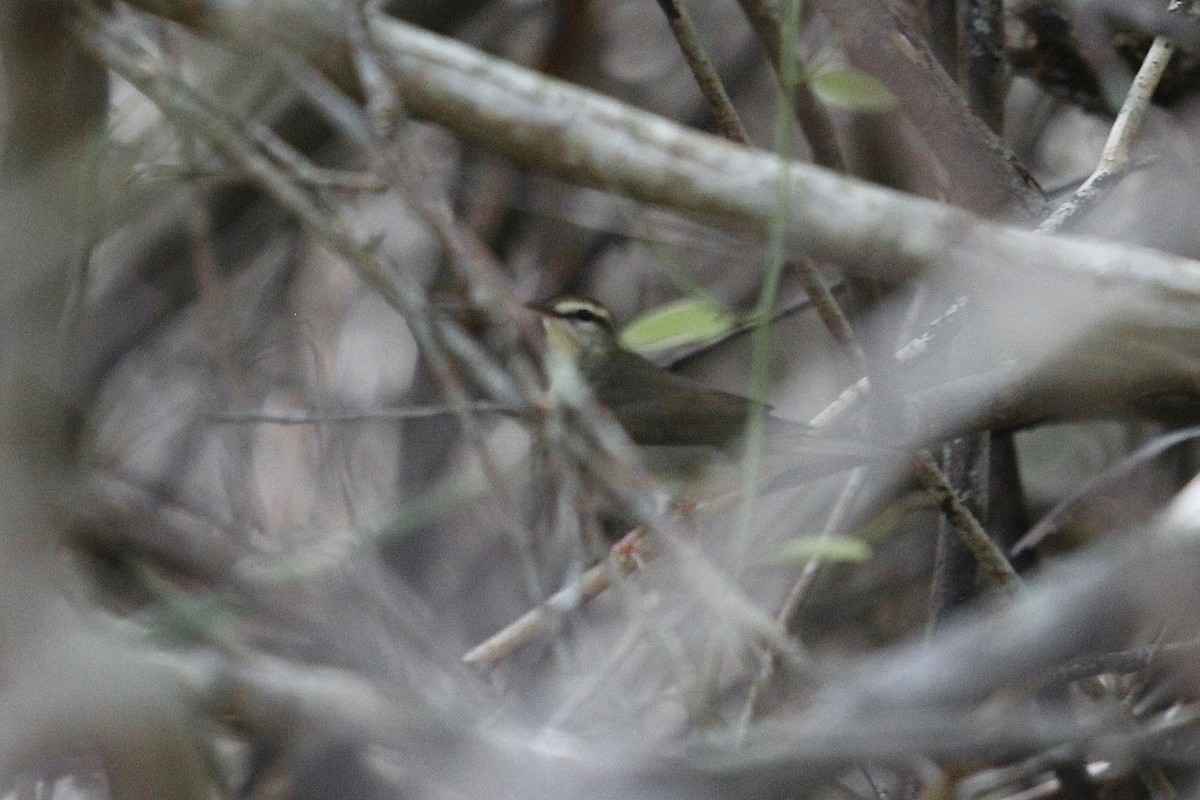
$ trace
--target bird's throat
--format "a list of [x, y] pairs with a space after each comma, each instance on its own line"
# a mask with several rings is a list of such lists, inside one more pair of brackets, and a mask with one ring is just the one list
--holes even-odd
[[565, 324], [553, 319], [545, 321], [546, 343], [546, 367], [550, 393], [573, 404], [580, 402], [586, 394], [586, 388], [580, 370], [580, 361], [582, 354], [582, 348]]

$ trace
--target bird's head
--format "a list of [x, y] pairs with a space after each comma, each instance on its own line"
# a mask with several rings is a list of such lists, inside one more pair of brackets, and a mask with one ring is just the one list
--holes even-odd
[[546, 301], [529, 303], [528, 307], [540, 315], [547, 337], [547, 347], [551, 356], [571, 362], [584, 371], [619, 347], [617, 335], [613, 327], [610, 313], [604, 305], [592, 299], [577, 295], [562, 295]]

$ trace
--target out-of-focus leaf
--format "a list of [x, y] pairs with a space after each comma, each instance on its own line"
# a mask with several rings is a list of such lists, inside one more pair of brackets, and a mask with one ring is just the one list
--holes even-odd
[[862, 112], [887, 112], [897, 104], [897, 98], [883, 83], [865, 72], [851, 67], [838, 67], [821, 72], [812, 78], [813, 89], [821, 99], [828, 103]]
[[737, 317], [722, 306], [708, 299], [691, 297], [659, 306], [641, 315], [624, 328], [621, 333], [621, 343], [630, 349], [645, 354], [665, 351], [682, 346], [707, 344], [718, 340], [729, 333], [737, 324]]
[[858, 539], [849, 537], [831, 537], [825, 538], [803, 537], [789, 540], [781, 545], [770, 559], [770, 563], [785, 564], [807, 561], [816, 557], [825, 561], [842, 562], [863, 562], [870, 558], [870, 549], [867, 544]]

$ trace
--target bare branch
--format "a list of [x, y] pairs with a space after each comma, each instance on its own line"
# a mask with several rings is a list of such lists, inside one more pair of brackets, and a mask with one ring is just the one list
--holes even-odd
[[[1052, 233], [1064, 229], [1071, 220], [1094, 206], [1132, 167], [1132, 144], [1139, 134], [1151, 101], [1175, 47], [1165, 36], [1159, 35], [1154, 40], [1137, 74], [1106, 140], [1099, 163], [1093, 172], [1068, 201], [1063, 203], [1037, 227], [1039, 231]], [[1183, 0], [1171, 0], [1170, 9], [1176, 12], [1183, 7]]]

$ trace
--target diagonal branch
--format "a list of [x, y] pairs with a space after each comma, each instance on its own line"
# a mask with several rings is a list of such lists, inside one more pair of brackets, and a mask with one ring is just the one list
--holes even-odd
[[[372, 35], [402, 82], [404, 99], [411, 112], [444, 126], [479, 146], [569, 181], [623, 193], [636, 199], [707, 218], [717, 227], [762, 241], [779, 209], [774, 190], [783, 161], [774, 154], [734, 145], [586, 90], [527, 70], [449, 39], [394, 20], [376, 20]], [[1066, 238], [1047, 238], [1020, 228], [989, 223], [959, 209], [879, 187], [806, 164], [789, 163], [788, 170], [788, 252], [841, 263], [849, 269], [878, 269], [886, 280], [901, 280], [927, 267], [1004, 280], [1036, 275], [1066, 280], [1101, 299], [1117, 299], [1131, 290], [1162, 313], [1182, 313], [1200, 300], [1200, 263], [1140, 248]], [[253, 48], [284, 25], [256, 5], [222, 12], [212, 3], [139, 0], [135, 5], [154, 10], [238, 47]], [[316, 7], [282, 0], [274, 5], [288, 10], [297, 31], [289, 38], [308, 48], [302, 51], [338, 85], [353, 86], [345, 34]]]

